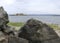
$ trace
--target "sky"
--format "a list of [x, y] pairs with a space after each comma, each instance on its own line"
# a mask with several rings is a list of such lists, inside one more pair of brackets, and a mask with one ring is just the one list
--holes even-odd
[[7, 12], [9, 14], [21, 13], [28, 14], [60, 14], [60, 0], [0, 0], [0, 6], [3, 6], [4, 8]]

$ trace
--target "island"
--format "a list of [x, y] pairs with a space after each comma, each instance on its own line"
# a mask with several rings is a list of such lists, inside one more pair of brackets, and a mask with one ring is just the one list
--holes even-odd
[[9, 16], [27, 16], [27, 14], [19, 13], [15, 13], [17, 14], [12, 14]]

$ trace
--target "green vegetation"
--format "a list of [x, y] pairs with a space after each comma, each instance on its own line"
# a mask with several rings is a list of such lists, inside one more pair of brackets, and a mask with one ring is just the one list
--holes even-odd
[[[9, 25], [19, 27], [24, 25], [24, 23], [20, 22], [11, 22], [7, 24]], [[60, 29], [60, 27], [58, 25], [54, 24], [48, 24], [51, 28], [56, 29]]]
[[59, 25], [55, 24], [48, 24], [51, 28], [55, 29], [59, 29], [60, 31], [60, 29]]
[[19, 26], [23, 26], [25, 24], [21, 22], [9, 22], [8, 25], [19, 27]]

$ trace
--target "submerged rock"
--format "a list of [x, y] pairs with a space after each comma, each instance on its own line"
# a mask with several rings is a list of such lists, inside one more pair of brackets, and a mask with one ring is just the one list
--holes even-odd
[[[60, 40], [58, 35], [56, 34], [56, 32], [53, 30], [54, 29], [48, 26], [47, 24], [43, 23], [40, 21], [33, 19], [28, 20], [27, 23], [19, 30], [19, 34], [18, 37], [20, 37], [26, 39], [30, 41], [30, 43], [54, 43], [54, 41], [56, 41], [58, 43], [60, 42], [58, 40]], [[55, 38], [56, 40], [54, 40]], [[51, 40], [50, 42], [49, 40]], [[54, 41], [52, 41], [53, 39]], [[57, 39], [58, 39], [58, 40]], [[46, 41], [46, 42], [45, 42]]]

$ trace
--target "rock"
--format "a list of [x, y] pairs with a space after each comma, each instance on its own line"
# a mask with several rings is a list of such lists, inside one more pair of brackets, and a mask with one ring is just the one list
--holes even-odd
[[[56, 41], [58, 42], [57, 38], [58, 39], [60, 40], [59, 37], [53, 29], [54, 28], [49, 27], [47, 24], [43, 23], [40, 21], [33, 19], [29, 19], [31, 20], [28, 20], [26, 24], [19, 30], [18, 37], [20, 37], [26, 39], [30, 41], [30, 43], [45, 43], [44, 41], [48, 41], [46, 43], [52, 43], [50, 42], [55, 43], [53, 42]], [[50, 41], [49, 40], [53, 40], [55, 41]], [[55, 40], [54, 39], [57, 39]]]
[[7, 43], [9, 41], [5, 38], [8, 36], [4, 35], [4, 33], [0, 31], [0, 43]]
[[2, 6], [1, 8], [0, 6], [0, 31], [2, 31], [4, 33], [9, 33], [7, 34], [13, 33], [13, 28], [12, 28], [6, 24], [9, 22], [8, 18], [8, 14], [7, 13]]
[[7, 25], [5, 28], [4, 32], [8, 35], [15, 35], [15, 34], [14, 31], [15, 33], [15, 28], [12, 27]]
[[10, 21], [8, 20], [8, 16], [7, 12], [2, 8], [4, 7], [0, 7], [0, 43], [28, 43], [28, 40], [21, 38], [20, 38], [16, 36], [15, 36], [14, 32], [14, 28], [11, 27], [6, 24]]
[[8, 17], [8, 15], [6, 11], [5, 11], [3, 7], [0, 7], [0, 17], [5, 23], [6, 24], [9, 22]]
[[0, 18], [0, 26], [1, 28], [4, 23], [3, 19]]
[[9, 37], [8, 39], [8, 43], [28, 43], [28, 40], [22, 38], [16, 37]]
[[4, 40], [5, 38], [4, 34], [0, 31], [0, 41]]
[[4, 34], [5, 27], [9, 21], [8, 19], [8, 15], [7, 12], [2, 8], [4, 7], [0, 7], [0, 43], [5, 43], [6, 41], [5, 40], [6, 38]]
[[9, 21], [8, 19], [8, 15], [6, 11], [5, 11], [3, 7], [0, 7], [0, 31], [4, 31], [2, 30], [6, 29], [6, 26]]
[[13, 36], [4, 36], [6, 37], [1, 37], [0, 42], [1, 43], [28, 43], [28, 40], [21, 38]]
[[58, 38], [56, 39], [49, 40], [43, 41], [41, 42], [43, 43], [60, 43], [60, 38]]

